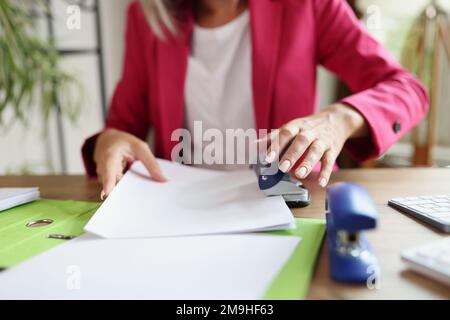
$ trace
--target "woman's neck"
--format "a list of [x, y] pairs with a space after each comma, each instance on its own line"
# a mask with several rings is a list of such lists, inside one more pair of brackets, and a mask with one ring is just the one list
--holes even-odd
[[196, 22], [199, 26], [206, 28], [213, 28], [218, 27], [224, 25], [238, 17], [242, 12], [246, 10], [248, 5], [246, 0], [197, 0], [195, 7], [195, 14], [194, 14]]

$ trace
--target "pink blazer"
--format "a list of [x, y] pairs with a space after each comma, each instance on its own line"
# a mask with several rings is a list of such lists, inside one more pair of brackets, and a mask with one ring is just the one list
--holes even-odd
[[[350, 140], [345, 146], [354, 158], [361, 161], [379, 156], [423, 118], [428, 108], [428, 96], [420, 82], [398, 64], [379, 43], [368, 34], [344, 0], [249, 0], [252, 42], [252, 79], [255, 117], [257, 129], [275, 129], [295, 118], [307, 116], [317, 112], [317, 66], [321, 64], [334, 73], [348, 85], [353, 94], [340, 101], [357, 109], [365, 118], [371, 129], [371, 138]], [[150, 128], [154, 129], [155, 145], [154, 152], [157, 157], [170, 159], [171, 151], [176, 142], [170, 141], [173, 130], [183, 127], [184, 107], [184, 86], [193, 22], [192, 11], [188, 7], [181, 19], [180, 35], [165, 42], [158, 40], [149, 27], [139, 2], [134, 2], [129, 6], [126, 36], [126, 48], [122, 79], [118, 84], [111, 104], [105, 128], [114, 128], [126, 131], [144, 140]], [[82, 149], [87, 175], [96, 176], [93, 159], [93, 152], [97, 135], [87, 139]]]

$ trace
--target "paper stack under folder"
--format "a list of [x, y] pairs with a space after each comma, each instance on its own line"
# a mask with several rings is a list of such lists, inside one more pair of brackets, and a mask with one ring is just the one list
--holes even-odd
[[0, 211], [6, 210], [23, 204], [31, 202], [40, 198], [40, 193], [38, 188], [32, 187], [34, 188], [0, 188]]

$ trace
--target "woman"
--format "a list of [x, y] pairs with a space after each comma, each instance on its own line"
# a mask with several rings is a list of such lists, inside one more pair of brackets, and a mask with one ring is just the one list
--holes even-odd
[[[90, 176], [98, 176], [103, 185], [103, 193], [106, 197], [112, 190], [128, 162], [140, 159], [156, 181], [166, 181], [154, 157], [171, 159], [171, 152], [178, 142], [171, 139], [173, 131], [182, 128], [192, 131], [195, 121], [201, 121], [208, 128], [248, 128], [273, 130], [262, 141], [269, 141], [266, 160], [270, 162], [279, 160], [279, 168], [285, 172], [291, 171], [300, 179], [304, 179], [321, 163], [318, 182], [323, 188], [327, 185], [337, 157], [344, 145], [355, 159], [364, 160], [379, 156], [421, 120], [428, 110], [428, 98], [423, 86], [390, 57], [386, 50], [366, 33], [344, 0], [147, 0], [132, 3], [128, 11], [125, 63], [122, 78], [116, 89], [104, 130], [86, 141], [82, 149], [86, 170]], [[320, 63], [342, 79], [354, 93], [317, 114], [316, 93], [316, 69]], [[155, 147], [152, 151], [144, 140], [150, 127], [154, 130]]]

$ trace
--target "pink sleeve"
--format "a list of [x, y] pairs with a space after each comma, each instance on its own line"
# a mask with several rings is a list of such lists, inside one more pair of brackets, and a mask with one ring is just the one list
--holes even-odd
[[[145, 70], [145, 60], [143, 52], [140, 33], [146, 22], [141, 6], [138, 2], [134, 2], [128, 7], [127, 20], [127, 25], [125, 41], [125, 53], [122, 77], [115, 90], [104, 129], [113, 128], [133, 134], [141, 139], [145, 139], [149, 129], [148, 102], [147, 104], [148, 95], [147, 74]], [[85, 168], [87, 175], [91, 177], [96, 177], [96, 172], [95, 163], [93, 159], [93, 155], [96, 141], [99, 133], [87, 139], [82, 148], [82, 155]]]
[[366, 139], [352, 139], [347, 142], [346, 147], [350, 154], [356, 159], [361, 161], [380, 156], [414, 126], [426, 115], [428, 108], [428, 96], [422, 84], [412, 75], [403, 69], [378, 42], [371, 37], [364, 29], [363, 25], [358, 21], [349, 5], [343, 0], [313, 0], [315, 7], [317, 50], [318, 62], [334, 73], [347, 84], [354, 94], [345, 98], [340, 102], [351, 106], [360, 112], [365, 118], [371, 130], [371, 137]]

